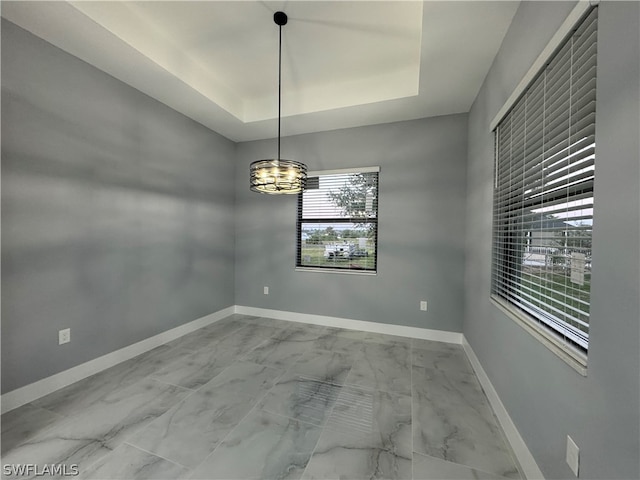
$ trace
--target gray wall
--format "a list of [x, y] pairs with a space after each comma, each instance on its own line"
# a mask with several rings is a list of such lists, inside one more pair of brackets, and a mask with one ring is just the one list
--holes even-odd
[[[3, 20], [2, 25], [2, 391], [6, 392], [234, 304], [234, 252], [233, 187], [235, 144], [115, 79]], [[57, 330], [70, 327], [72, 342], [58, 347]]]
[[492, 305], [489, 300], [490, 280], [492, 186], [492, 136], [488, 124], [573, 7], [573, 2], [522, 2], [469, 116], [468, 208], [465, 334], [546, 478], [574, 478], [564, 459], [566, 435], [571, 435], [580, 448], [581, 478], [640, 478], [638, 457], [639, 443], [640, 312], [638, 294], [640, 289], [639, 196], [640, 165], [639, 116], [640, 3], [600, 2], [599, 22], [596, 161], [591, 327], [587, 377], [582, 377]]
[[[377, 276], [364, 276], [295, 271], [295, 230], [297, 197], [277, 197], [253, 193], [248, 190], [249, 162], [275, 155], [277, 146], [273, 140], [239, 143], [236, 178], [236, 304], [240, 305], [460, 332], [463, 314], [465, 181], [467, 148], [466, 141], [467, 115], [454, 115], [441, 117], [288, 137], [282, 139], [282, 156], [305, 162], [310, 170], [318, 170], [379, 165], [381, 169], [379, 188], [379, 251]], [[429, 311], [419, 312], [419, 300], [429, 301]], [[263, 286], [270, 286], [270, 295], [263, 295]]]

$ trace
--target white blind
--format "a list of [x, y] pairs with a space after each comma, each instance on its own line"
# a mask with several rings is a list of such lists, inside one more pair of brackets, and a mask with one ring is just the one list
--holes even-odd
[[309, 173], [306, 189], [298, 196], [297, 242], [297, 266], [328, 269], [370, 271], [375, 273], [377, 265], [378, 191], [378, 181], [379, 169], [375, 167], [355, 170]]
[[561, 46], [498, 125], [495, 134], [495, 172], [493, 226], [492, 294], [526, 314], [528, 318], [551, 331], [564, 342], [585, 352], [588, 348], [591, 270], [591, 239], [593, 223], [593, 205], [595, 136], [597, 8], [593, 8]]

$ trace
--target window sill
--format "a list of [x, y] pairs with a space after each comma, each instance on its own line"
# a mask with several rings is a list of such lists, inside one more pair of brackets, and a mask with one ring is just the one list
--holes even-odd
[[338, 269], [320, 268], [308, 267], [295, 267], [295, 271], [310, 272], [324, 273], [335, 274], [354, 275], [369, 276], [376, 276], [377, 272], [358, 270], [350, 270], [346, 269], [342, 270]]
[[541, 327], [531, 320], [524, 314], [492, 295], [491, 300], [493, 304], [530, 334], [542, 343], [548, 349], [582, 376], [587, 377], [587, 357], [583, 353], [578, 351], [570, 346], [565, 344], [552, 333]]

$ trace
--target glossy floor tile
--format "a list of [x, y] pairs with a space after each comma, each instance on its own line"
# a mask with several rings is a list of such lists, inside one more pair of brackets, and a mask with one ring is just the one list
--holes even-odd
[[313, 349], [318, 350], [324, 350], [349, 356], [352, 361], [358, 356], [364, 346], [364, 341], [362, 340], [340, 336], [338, 329], [326, 329], [313, 341]]
[[246, 324], [238, 321], [228, 321], [225, 318], [223, 321], [217, 322], [182, 337], [166, 344], [169, 346], [182, 348], [186, 350], [196, 350], [202, 347], [206, 347], [210, 348], [219, 344], [230, 334], [242, 328], [246, 327]]
[[347, 433], [359, 432], [368, 435], [374, 435], [380, 438], [381, 443], [398, 445], [411, 448], [412, 440], [412, 412], [411, 397], [407, 395], [396, 394], [380, 391], [366, 390], [345, 385], [337, 399], [331, 414], [326, 424], [327, 428], [338, 432]]
[[323, 433], [304, 473], [302, 479], [412, 479], [412, 454], [409, 447], [386, 442], [377, 435], [369, 435], [358, 432], [340, 433], [326, 429]]
[[336, 385], [343, 385], [350, 371], [354, 360], [350, 355], [342, 353], [325, 350], [312, 350], [302, 354], [300, 358], [289, 369], [290, 372], [294, 372], [319, 381]]
[[238, 424], [273, 385], [275, 381], [283, 372], [271, 368], [249, 363], [236, 363], [156, 420], [129, 440], [130, 444], [192, 469], [202, 462], [215, 448], [222, 439]]
[[340, 391], [340, 386], [323, 382], [315, 378], [293, 372], [285, 374], [257, 407], [263, 410], [276, 414], [317, 425], [323, 425], [331, 411]]
[[123, 389], [116, 390], [102, 399], [43, 432], [20, 444], [3, 455], [3, 464], [58, 464], [77, 465], [81, 474], [93, 464], [123, 443], [129, 436], [150, 423], [188, 395], [188, 390], [158, 382], [152, 379], [147, 379]]
[[402, 479], [412, 479], [411, 398], [408, 396], [344, 386], [340, 393], [303, 477], [307, 479], [360, 478], [372, 479], [377, 478]]
[[321, 431], [320, 427], [259, 410], [258, 409], [241, 421], [238, 425], [212, 454], [198, 467], [190, 478], [197, 479], [295, 479], [300, 478], [312, 454]]
[[412, 400], [413, 406], [413, 447], [415, 452], [427, 455], [506, 477], [518, 478], [519, 474], [512, 459], [512, 455], [486, 397], [474, 375], [464, 372], [421, 367], [414, 367]]
[[1, 454], [3, 455], [33, 437], [38, 435], [51, 426], [62, 421], [65, 417], [61, 415], [45, 409], [33, 406], [32, 404], [26, 404], [2, 416], [1, 433]]
[[449, 344], [424, 340], [414, 340], [412, 343], [412, 362], [413, 366], [426, 367], [441, 370], [450, 370], [454, 372], [473, 374], [473, 370], [469, 361], [461, 345]]
[[311, 340], [306, 341], [290, 340], [287, 337], [283, 338], [272, 337], [255, 348], [244, 357], [244, 360], [256, 363], [269, 365], [280, 368], [286, 368], [291, 365], [295, 364], [301, 355], [308, 350]]
[[356, 360], [345, 383], [371, 389], [385, 391], [390, 393], [411, 394], [411, 373], [410, 348], [407, 344], [395, 343], [366, 343]]
[[499, 476], [478, 470], [473, 469], [459, 464], [420, 454], [414, 452], [413, 459], [413, 478], [416, 480], [433, 480], [448, 479], [471, 480], [495, 480], [504, 478]]
[[426, 479], [474, 479], [521, 478], [510, 448], [462, 348], [458, 345], [243, 315], [233, 315], [53, 393], [2, 416], [2, 464], [76, 464], [82, 479]]
[[114, 390], [123, 389], [144, 379], [166, 365], [176, 361], [181, 361], [185, 355], [184, 351], [163, 345], [143, 354], [63, 388], [33, 402], [33, 405], [67, 416], [75, 413], [94, 404], [107, 395], [112, 394]]
[[129, 445], [123, 444], [84, 472], [80, 478], [84, 480], [118, 480], [123, 479], [168, 480], [185, 478], [190, 472], [187, 468]]

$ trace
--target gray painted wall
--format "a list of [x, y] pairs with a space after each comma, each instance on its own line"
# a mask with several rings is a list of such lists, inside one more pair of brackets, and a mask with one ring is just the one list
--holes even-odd
[[[282, 138], [282, 156], [305, 162], [311, 171], [377, 165], [381, 167], [379, 189], [379, 251], [377, 276], [365, 276], [295, 271], [295, 232], [297, 197], [278, 197], [256, 194], [248, 190], [249, 163], [277, 154], [274, 140], [242, 143], [238, 145], [236, 180], [236, 304], [240, 305], [460, 332], [463, 314], [465, 181], [467, 148], [466, 143], [467, 115], [454, 115], [427, 119], [355, 128]], [[426, 312], [419, 311], [419, 301], [427, 299], [430, 309]], [[263, 286], [270, 286], [270, 295], [263, 295]], [[291, 120], [284, 118], [283, 127]]]
[[[4, 393], [234, 304], [234, 251], [233, 188], [235, 144], [76, 58], [4, 20], [2, 24], [2, 389]], [[71, 343], [57, 346], [57, 330], [71, 327]]]
[[582, 377], [492, 305], [489, 300], [490, 276], [493, 146], [489, 123], [573, 7], [573, 2], [523, 2], [520, 7], [469, 116], [468, 208], [465, 334], [546, 478], [575, 478], [564, 460], [567, 434], [571, 435], [580, 448], [580, 478], [640, 478], [638, 457], [639, 445], [640, 310], [638, 296], [640, 288], [639, 193], [640, 168], [639, 123], [640, 3], [601, 2], [599, 16], [597, 139], [590, 350], [587, 377]]

